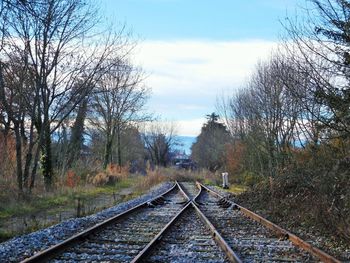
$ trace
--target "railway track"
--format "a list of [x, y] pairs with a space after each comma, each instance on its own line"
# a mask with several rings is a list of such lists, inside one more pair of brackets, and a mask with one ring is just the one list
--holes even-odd
[[236, 255], [227, 244], [205, 216], [199, 209], [193, 201], [199, 193], [194, 183], [183, 182], [178, 185], [190, 201], [179, 213], [148, 245], [132, 262], [191, 262], [241, 262]]
[[205, 224], [203, 223], [193, 207], [189, 204], [188, 208], [176, 222], [172, 225], [167, 233], [163, 237], [149, 256], [142, 260], [142, 262], [187, 262], [191, 261], [196, 262], [210, 262], [214, 263], [229, 262], [225, 254], [215, 242]]
[[152, 239], [167, 223], [170, 217], [174, 216], [182, 207], [184, 200], [180, 191], [175, 191], [166, 196], [166, 198], [159, 198], [143, 207], [129, 214], [127, 218], [118, 220], [113, 224], [108, 226], [101, 231], [92, 234], [84, 241], [70, 248], [62, 254], [54, 258], [54, 262], [94, 260], [103, 261], [107, 261], [130, 262]]
[[230, 246], [244, 262], [257, 262], [261, 261], [270, 262], [317, 262], [317, 259], [309, 253], [298, 248], [283, 235], [277, 235], [269, 229], [258, 223], [258, 222], [246, 217], [241, 210], [237, 209], [234, 205], [217, 196], [211, 194], [207, 191], [202, 191], [196, 200], [200, 204], [200, 208], [221, 234]]
[[200, 209], [208, 218], [222, 235], [229, 245], [244, 262], [340, 262], [335, 258], [316, 248], [289, 232], [283, 229], [245, 208], [228, 200], [218, 193], [197, 182], [197, 186], [201, 189], [199, 194], [195, 199], [196, 203], [200, 205]]
[[221, 196], [203, 185], [185, 182], [179, 183], [175, 182], [174, 186], [166, 192], [159, 196], [105, 221], [55, 246], [40, 252], [22, 262], [148, 262], [289, 262], [320, 262], [340, 262], [323, 252], [311, 247], [300, 249], [294, 243], [292, 234], [272, 224], [272, 227], [255, 214], [244, 208], [225, 199]]
[[21, 262], [80, 262], [94, 261], [97, 262], [103, 261], [110, 262], [130, 262], [159, 231], [168, 223], [169, 219], [182, 209], [185, 203], [189, 200], [176, 183], [170, 190], [129, 210], [92, 227], [79, 234], [68, 239]]

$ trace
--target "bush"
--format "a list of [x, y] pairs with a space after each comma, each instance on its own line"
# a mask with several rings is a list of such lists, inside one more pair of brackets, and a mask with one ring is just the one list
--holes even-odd
[[70, 170], [67, 172], [66, 179], [66, 186], [71, 187], [69, 188], [73, 188], [75, 187], [79, 184], [80, 180], [80, 177], [75, 174], [72, 170]]
[[129, 167], [128, 165], [121, 167], [117, 165], [113, 164], [109, 164], [106, 170], [101, 172], [98, 172], [96, 175], [92, 176], [89, 175], [87, 181], [92, 184], [96, 186], [111, 185], [112, 185], [119, 181], [128, 177], [129, 173]]
[[[251, 190], [239, 197], [241, 202], [247, 204], [254, 210], [266, 210], [275, 222], [284, 222], [287, 217], [295, 225], [317, 226], [320, 231], [335, 238], [333, 234], [345, 241], [350, 242], [350, 181], [349, 160], [343, 159], [339, 161], [334, 161], [332, 166], [327, 160], [322, 164], [317, 160], [317, 167], [315, 163], [309, 162], [302, 165], [299, 162], [297, 166], [292, 165], [283, 171], [274, 178], [267, 178], [254, 186]], [[248, 174], [247, 179], [251, 177]]]

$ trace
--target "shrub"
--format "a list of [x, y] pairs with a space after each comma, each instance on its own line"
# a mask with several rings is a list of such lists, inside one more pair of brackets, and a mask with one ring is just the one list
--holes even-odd
[[128, 164], [124, 166], [120, 166], [115, 164], [109, 164], [106, 169], [106, 171], [107, 175], [111, 177], [115, 177], [115, 179], [116, 181], [120, 179], [124, 179], [128, 177], [129, 173], [129, 166]]
[[66, 186], [71, 187], [69, 188], [73, 188], [75, 187], [79, 184], [80, 180], [80, 177], [75, 174], [72, 170], [70, 170], [67, 172], [66, 179]]
[[100, 172], [95, 175], [96, 176], [91, 177], [89, 181], [94, 185], [97, 186], [101, 186], [107, 184], [109, 182], [109, 178], [105, 172]]
[[87, 181], [95, 186], [112, 185], [119, 181], [128, 177], [129, 173], [129, 165], [123, 166], [121, 167], [115, 164], [109, 164], [106, 169], [105, 171], [99, 172], [94, 176], [92, 176], [88, 175], [88, 177]]
[[147, 174], [147, 175], [142, 178], [138, 183], [137, 187], [139, 190], [143, 190], [151, 188], [153, 186], [163, 182], [166, 181], [167, 177], [165, 175], [164, 170], [156, 166], [153, 170], [148, 164], [146, 170]]

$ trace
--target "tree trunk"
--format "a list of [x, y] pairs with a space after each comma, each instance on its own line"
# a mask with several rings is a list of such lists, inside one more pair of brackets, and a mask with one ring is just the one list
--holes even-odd
[[111, 156], [112, 144], [112, 138], [109, 136], [108, 135], [106, 142], [105, 149], [104, 160], [103, 169], [106, 169], [108, 164], [110, 163]]
[[71, 130], [71, 136], [69, 144], [69, 149], [67, 161], [67, 169], [71, 168], [74, 162], [77, 160], [83, 145], [84, 137], [83, 139], [84, 129], [84, 122], [86, 117], [88, 100], [86, 97], [81, 103], [78, 107], [78, 110], [74, 125]]
[[[2, 139], [3, 144], [2, 145], [2, 154], [0, 158], [1, 158], [0, 163], [1, 164], [5, 165], [5, 162], [7, 162], [8, 154], [8, 134], [9, 128], [8, 130], [6, 126], [5, 127], [1, 132], [3, 138]], [[0, 177], [3, 177], [5, 174], [4, 169], [0, 169]]]
[[14, 123], [15, 134], [16, 146], [16, 166], [17, 182], [19, 193], [19, 195], [22, 195], [23, 191], [23, 183], [22, 164], [22, 146], [21, 137], [20, 128], [18, 123]]
[[51, 146], [51, 140], [50, 125], [49, 120], [45, 121], [43, 125], [45, 125], [44, 129], [42, 151], [42, 157], [41, 161], [42, 171], [43, 174], [45, 187], [46, 191], [50, 191], [52, 190], [53, 178], [52, 159]]
[[30, 167], [32, 163], [33, 156], [34, 142], [34, 124], [32, 121], [30, 128], [29, 141], [28, 146], [25, 163], [24, 169], [23, 180], [23, 184], [27, 191], [28, 190], [30, 192], [29, 178], [30, 174]]
[[34, 188], [37, 171], [37, 167], [39, 162], [40, 151], [40, 147], [38, 146], [35, 153], [34, 161], [31, 173], [31, 176], [29, 189], [29, 193], [31, 193], [32, 189]]
[[121, 150], [121, 131], [120, 124], [118, 124], [117, 127], [117, 152], [118, 158], [119, 172], [121, 172], [122, 161]]

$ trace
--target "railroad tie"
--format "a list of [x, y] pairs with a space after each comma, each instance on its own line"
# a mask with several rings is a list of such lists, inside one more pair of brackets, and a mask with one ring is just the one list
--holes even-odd
[[233, 203], [232, 209], [235, 210], [240, 210], [240, 208], [237, 204]]
[[163, 200], [164, 202], [168, 202], [171, 201], [167, 199], [163, 196], [160, 196], [159, 199]]
[[184, 201], [178, 202], [175, 204], [186, 204], [190, 201], [186, 200]]
[[220, 199], [216, 202], [220, 205], [227, 200], [224, 199], [226, 198], [222, 198]]
[[219, 206], [226, 209], [232, 206], [232, 203], [225, 198], [223, 198], [219, 200], [218, 203]]
[[157, 198], [155, 199], [151, 202], [155, 205], [160, 205], [164, 204], [164, 200], [161, 199], [161, 198]]

